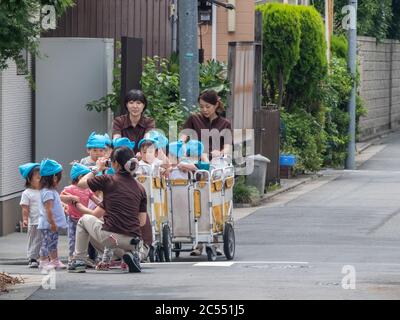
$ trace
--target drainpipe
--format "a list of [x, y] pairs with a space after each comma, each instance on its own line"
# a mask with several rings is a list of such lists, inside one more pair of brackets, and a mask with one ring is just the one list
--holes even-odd
[[212, 59], [216, 60], [217, 58], [217, 7], [214, 3], [212, 6]]

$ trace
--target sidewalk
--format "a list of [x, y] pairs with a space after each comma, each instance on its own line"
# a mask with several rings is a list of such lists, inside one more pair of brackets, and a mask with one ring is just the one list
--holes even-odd
[[[27, 264], [26, 252], [27, 240], [27, 233], [16, 233], [18, 232], [1, 237], [0, 238], [0, 264], [4, 264], [23, 265]], [[67, 260], [68, 256], [68, 240], [67, 236], [59, 236], [59, 242], [58, 251], [59, 257], [63, 260]]]

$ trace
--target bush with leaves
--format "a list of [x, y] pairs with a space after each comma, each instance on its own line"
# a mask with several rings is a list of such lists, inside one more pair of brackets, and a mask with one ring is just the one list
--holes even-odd
[[313, 7], [299, 6], [295, 10], [299, 13], [301, 30], [300, 51], [300, 58], [294, 67], [287, 84], [285, 104], [286, 109], [289, 110], [295, 105], [301, 104], [303, 108], [310, 112], [319, 112], [320, 104], [316, 98], [316, 94], [320, 87], [322, 81], [325, 77], [327, 73], [327, 67], [326, 45], [323, 22], [317, 10]]
[[257, 205], [259, 202], [261, 198], [260, 194], [258, 190], [255, 186], [247, 185], [244, 176], [238, 176], [234, 185], [233, 192], [233, 202], [236, 203], [246, 204]]
[[281, 109], [281, 119], [284, 130], [281, 139], [281, 153], [288, 154], [293, 154], [297, 156], [297, 162], [294, 168], [297, 171], [303, 172], [308, 171], [316, 171], [320, 169], [323, 163], [323, 154], [324, 150], [321, 150], [321, 145], [324, 149], [326, 138], [324, 128], [312, 115], [303, 109], [298, 108], [289, 113], [283, 109]]
[[[169, 121], [176, 121], [179, 129], [189, 114], [189, 110], [185, 107], [179, 97], [180, 78], [179, 75], [179, 64], [174, 55], [170, 60], [157, 57], [151, 58], [147, 58], [144, 67], [141, 80], [142, 89], [146, 96], [148, 101], [148, 106], [146, 113], [150, 116], [155, 119], [157, 127], [161, 129], [167, 134], [169, 129]], [[210, 60], [203, 64], [199, 65], [199, 86], [201, 91], [208, 89], [213, 89], [217, 91], [225, 105], [227, 102], [227, 98], [230, 91], [230, 85], [227, 76], [227, 67], [224, 63], [214, 60]]]
[[[357, 21], [358, 35], [376, 37], [379, 41], [389, 37], [396, 39], [400, 39], [400, 31], [398, 23], [399, 23], [400, 15], [399, 0], [363, 0], [358, 2]], [[342, 8], [349, 4], [348, 0], [334, 0], [334, 15], [335, 25], [334, 23], [335, 34], [344, 34], [345, 32], [342, 26], [342, 22], [344, 15], [342, 12]], [[323, 16], [325, 11], [324, 6], [324, 0], [312, 0], [311, 2], [319, 11]]]
[[170, 71], [169, 66], [169, 61], [165, 59], [156, 56], [152, 58], [148, 57], [145, 61], [141, 81], [142, 89], [148, 102], [148, 106], [146, 110], [146, 114], [154, 119], [158, 128], [164, 131], [165, 134], [168, 134], [170, 120], [178, 122], [178, 127], [182, 124], [188, 113], [188, 109], [183, 104], [179, 97], [179, 73]]
[[277, 4], [261, 4], [255, 8], [262, 13], [263, 21], [263, 72], [264, 90], [268, 96], [268, 102], [277, 103], [279, 107], [282, 106], [285, 87], [290, 78], [291, 73], [300, 58], [300, 50], [301, 32], [300, 17], [296, 6]]
[[27, 66], [21, 54], [22, 49], [28, 50], [33, 55], [38, 55], [39, 53], [37, 40], [42, 31], [40, 20], [35, 19], [35, 15], [40, 10], [42, 6], [47, 4], [54, 5], [57, 16], [62, 15], [68, 7], [73, 6], [75, 0], [26, 0], [22, 1], [10, 0], [0, 1], [0, 70], [7, 68], [9, 59], [14, 60], [19, 68], [28, 72]]

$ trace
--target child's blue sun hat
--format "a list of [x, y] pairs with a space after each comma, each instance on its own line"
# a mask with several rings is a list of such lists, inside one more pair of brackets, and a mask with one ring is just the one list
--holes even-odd
[[178, 140], [180, 141], [173, 142], [169, 144], [169, 148], [168, 149], [170, 154], [174, 156], [179, 158], [183, 156], [184, 154], [183, 145], [184, 145], [182, 141]]
[[106, 146], [112, 147], [110, 146], [112, 146], [112, 142], [108, 134], [106, 134], [108, 133], [104, 134], [104, 137]]
[[19, 167], [19, 171], [21, 175], [24, 179], [27, 179], [28, 176], [31, 171], [36, 167], [40, 167], [40, 164], [38, 163], [27, 163], [20, 166]]
[[124, 146], [129, 148], [133, 150], [135, 145], [135, 143], [134, 141], [130, 141], [128, 138], [124, 137], [120, 138], [115, 138], [113, 141], [113, 147], [116, 148], [120, 147], [124, 147]]
[[106, 147], [106, 140], [105, 136], [97, 134], [94, 132], [92, 132], [89, 137], [87, 141], [86, 148], [90, 149], [93, 148], [105, 149]]
[[71, 169], [70, 173], [70, 177], [73, 181], [74, 180], [80, 176], [83, 175], [85, 175], [91, 172], [91, 170], [87, 167], [83, 165], [78, 163], [74, 163]]
[[149, 138], [155, 140], [156, 142], [156, 147], [157, 149], [162, 148], [166, 148], [169, 142], [167, 137], [163, 134], [161, 132], [154, 130], [152, 130], [148, 132], [149, 134]]
[[202, 142], [197, 140], [189, 140], [186, 144], [186, 152], [187, 156], [191, 157], [200, 156], [204, 151], [204, 146]]
[[40, 175], [43, 176], [51, 176], [56, 174], [62, 171], [63, 169], [61, 165], [62, 164], [60, 164], [54, 160], [50, 159], [45, 159], [41, 161], [40, 166]]
[[143, 138], [139, 141], [138, 146], [139, 151], [143, 143], [147, 142], [151, 142], [157, 149], [157, 141], [155, 139], [149, 138]]

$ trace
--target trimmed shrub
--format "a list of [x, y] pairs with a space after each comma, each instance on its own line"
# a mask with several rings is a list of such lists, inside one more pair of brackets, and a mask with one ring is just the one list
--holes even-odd
[[269, 100], [274, 103], [278, 103], [279, 106], [282, 106], [284, 90], [293, 69], [299, 60], [300, 54], [300, 43], [301, 37], [300, 18], [296, 6], [277, 4], [264, 4], [256, 6], [256, 10], [262, 12], [263, 18], [263, 67], [266, 90], [269, 94]]

